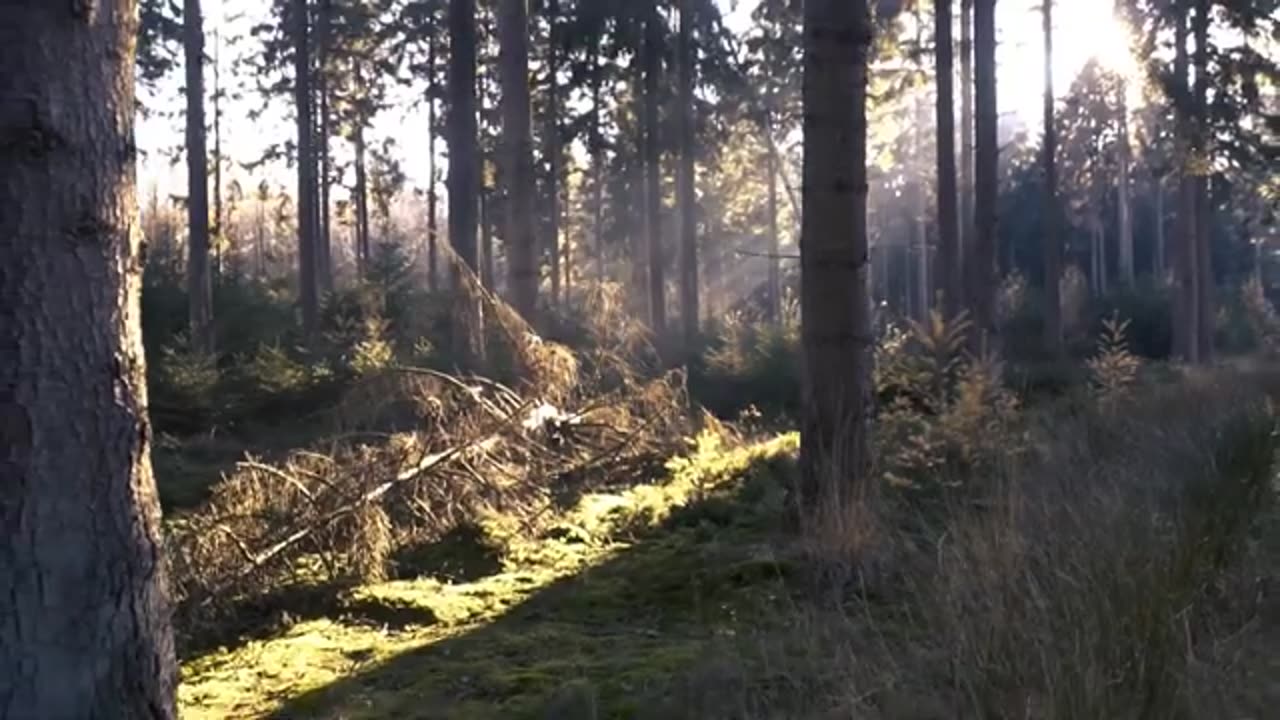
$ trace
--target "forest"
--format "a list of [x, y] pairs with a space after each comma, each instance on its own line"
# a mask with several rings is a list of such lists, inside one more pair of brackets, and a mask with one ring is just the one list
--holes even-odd
[[1275, 716], [1280, 690], [1280, 0], [0, 0], [0, 720], [400, 719], [1235, 720]]

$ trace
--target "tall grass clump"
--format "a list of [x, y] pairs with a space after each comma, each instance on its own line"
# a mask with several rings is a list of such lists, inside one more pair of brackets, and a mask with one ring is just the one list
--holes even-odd
[[915, 611], [912, 643], [918, 656], [945, 659], [923, 677], [945, 688], [952, 702], [983, 718], [1181, 718], [1189, 715], [1188, 668], [1215, 628], [1210, 619], [1224, 599], [1216, 590], [1236, 559], [1252, 522], [1274, 496], [1274, 460], [1278, 447], [1274, 409], [1242, 383], [1219, 381], [1136, 402], [1123, 413], [1089, 411], [1074, 417], [1050, 416], [1036, 432], [1040, 446], [1033, 459], [1009, 470], [996, 493], [979, 506], [956, 507], [933, 538], [920, 574], [911, 576], [908, 593]]

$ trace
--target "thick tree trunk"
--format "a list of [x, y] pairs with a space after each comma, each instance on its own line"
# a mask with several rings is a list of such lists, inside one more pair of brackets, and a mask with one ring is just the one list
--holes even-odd
[[[467, 282], [464, 273], [477, 271], [477, 208], [479, 185], [476, 104], [476, 29], [474, 0], [449, 0], [448, 22], [451, 41], [448, 83], [448, 146], [450, 157], [448, 183], [449, 221], [449, 239], [455, 255], [451, 276], [452, 286], [460, 301], [469, 296], [464, 290]], [[455, 351], [468, 360], [483, 356], [483, 333], [479, 303], [467, 299], [461, 312], [454, 313], [453, 338]]]
[[214, 352], [214, 341], [208, 195], [208, 161], [206, 143], [203, 70], [204, 56], [204, 30], [199, 0], [184, 0], [184, 48], [186, 75], [186, 130], [188, 185], [188, 247], [187, 280], [189, 299], [189, 329], [192, 348], [199, 352], [210, 353]]
[[501, 0], [498, 18], [501, 50], [499, 65], [501, 89], [500, 105], [503, 119], [503, 178], [507, 186], [505, 205], [507, 212], [503, 238], [506, 247], [509, 291], [513, 305], [525, 320], [534, 323], [539, 279], [537, 256], [537, 235], [533, 212], [534, 188], [528, 60], [528, 22], [526, 0]]
[[995, 0], [975, 0], [974, 25], [975, 59], [975, 233], [966, 268], [975, 340], [980, 341], [983, 334], [995, 336], [995, 294], [998, 283], [995, 270], [995, 256], [997, 225], [998, 161], [998, 126], [995, 47]]
[[955, 136], [952, 28], [952, 0], [938, 0], [935, 4], [935, 71], [937, 86], [936, 111], [937, 199], [939, 256], [937, 272], [945, 316], [952, 317], [958, 314], [962, 305], [959, 254]]
[[366, 161], [366, 145], [364, 139], [364, 128], [357, 122], [354, 131], [355, 170], [356, 252], [358, 274], [363, 278], [368, 271], [371, 254], [370, 249], [370, 228], [368, 198], [368, 187]]
[[1131, 191], [1130, 187], [1131, 167], [1131, 152], [1128, 117], [1128, 104], [1125, 98], [1126, 88], [1122, 81], [1120, 89], [1119, 128], [1117, 147], [1118, 156], [1117, 208], [1119, 267], [1121, 282], [1126, 289], [1132, 289], [1135, 281], [1135, 268], [1133, 226], [1131, 211]]
[[643, 83], [644, 173], [645, 181], [644, 204], [644, 224], [646, 236], [648, 279], [648, 315], [651, 329], [658, 338], [665, 336], [666, 321], [665, 294], [665, 256], [662, 245], [661, 208], [661, 154], [659, 128], [660, 82], [662, 43], [661, 21], [655, 0], [643, 0], [646, 4], [642, 47]]
[[131, 0], [100, 0], [96, 3], [0, 3], [0, 680], [0, 717], [17, 719], [164, 720], [175, 718], [176, 673], [159, 508], [149, 457], [151, 432], [146, 413], [145, 364], [140, 325], [142, 234], [137, 224], [134, 65], [137, 4]]
[[801, 300], [804, 377], [800, 502], [807, 505], [874, 492], [875, 483], [866, 475], [869, 466], [870, 380], [872, 342], [867, 287], [869, 267], [866, 228], [866, 83], [871, 31], [866, 0], [808, 0], [804, 7], [804, 67], [803, 96], [805, 108]]
[[546, 246], [549, 252], [551, 283], [551, 301], [553, 306], [558, 305], [562, 297], [562, 292], [569, 283], [569, 268], [562, 268], [561, 235], [561, 191], [562, 155], [560, 129], [561, 104], [559, 82], [560, 60], [560, 31], [559, 0], [547, 0], [546, 7], [549, 28], [548, 35], [547, 87], [548, 99], [544, 144], [549, 167], [549, 175], [547, 187], [548, 219]]
[[1055, 99], [1052, 70], [1053, 66], [1053, 0], [1043, 0], [1044, 71], [1043, 124], [1043, 168], [1045, 176], [1044, 205], [1042, 213], [1044, 228], [1043, 249], [1045, 301], [1045, 348], [1054, 356], [1060, 355], [1063, 347], [1063, 330], [1060, 287], [1062, 255], [1060, 219], [1061, 213], [1058, 197], [1057, 149], [1057, 128], [1055, 122]]
[[686, 353], [696, 352], [700, 320], [699, 310], [697, 212], [695, 188], [696, 156], [694, 124], [694, 79], [695, 71], [692, 36], [693, 20], [692, 0], [681, 0], [677, 49], [679, 73], [679, 110], [678, 114], [679, 154], [678, 194], [680, 209], [680, 296], [684, 346]]
[[1209, 81], [1208, 72], [1209, 33], [1211, 6], [1210, 0], [1197, 0], [1194, 31], [1196, 45], [1195, 62], [1195, 106], [1194, 153], [1199, 167], [1194, 180], [1195, 210], [1195, 225], [1194, 229], [1197, 277], [1198, 353], [1201, 362], [1210, 362], [1214, 351], [1215, 309], [1213, 296], [1215, 285], [1210, 244], [1211, 220], [1210, 184], [1210, 133], [1207, 100]]
[[974, 109], [973, 41], [972, 32], [973, 0], [960, 0], [960, 11], [961, 29], [959, 75], [961, 115], [958, 137], [960, 161], [959, 166], [959, 229], [958, 258], [960, 278], [960, 297], [966, 305], [968, 300], [965, 288], [967, 264], [975, 230], [974, 219], [974, 175], [973, 136], [975, 128]]
[[319, 296], [317, 278], [317, 244], [314, 207], [316, 178], [311, 109], [312, 100], [308, 8], [307, 0], [292, 0], [295, 79], [295, 102], [297, 135], [298, 231], [299, 295], [305, 337], [311, 342], [318, 328], [319, 314]]

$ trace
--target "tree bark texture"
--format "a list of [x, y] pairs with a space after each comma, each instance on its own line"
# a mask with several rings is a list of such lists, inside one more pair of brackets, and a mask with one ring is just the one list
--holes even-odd
[[[451, 44], [448, 80], [448, 148], [450, 157], [448, 183], [448, 206], [449, 239], [455, 256], [451, 276], [452, 287], [461, 299], [465, 284], [464, 273], [477, 271], [477, 208], [479, 189], [478, 175], [479, 165], [476, 106], [476, 25], [474, 0], [449, 0], [448, 23]], [[454, 314], [453, 341], [455, 351], [468, 359], [483, 356], [482, 335], [479, 304], [467, 299], [464, 310]]]
[[695, 185], [696, 179], [696, 155], [694, 117], [694, 100], [695, 64], [693, 48], [693, 0], [681, 0], [677, 49], [679, 74], [679, 113], [678, 117], [679, 157], [678, 191], [680, 210], [680, 296], [684, 346], [686, 353], [696, 352], [700, 320], [699, 306], [697, 214]]
[[974, 0], [975, 79], [975, 233], [967, 267], [968, 286], [974, 330], [979, 340], [982, 333], [995, 336], [995, 295], [998, 283], [995, 265], [997, 221], [998, 165], [998, 124], [996, 78], [995, 0]]
[[651, 330], [660, 338], [665, 334], [666, 321], [665, 294], [665, 255], [662, 244], [661, 209], [661, 157], [659, 117], [662, 38], [661, 20], [655, 0], [645, 0], [645, 12], [642, 49], [643, 79], [644, 173], [645, 182], [644, 207], [648, 278], [648, 312]]
[[304, 332], [308, 340], [313, 339], [318, 329], [319, 315], [319, 296], [317, 279], [316, 226], [315, 197], [316, 175], [313, 135], [311, 76], [308, 6], [307, 0], [292, 0], [295, 81], [295, 102], [297, 134], [298, 230], [299, 293]]
[[1199, 308], [1197, 287], [1199, 278], [1196, 246], [1195, 189], [1193, 173], [1193, 148], [1189, 76], [1190, 64], [1187, 50], [1189, 7], [1192, 0], [1177, 0], [1177, 15], [1175, 29], [1174, 97], [1177, 135], [1177, 154], [1180, 165], [1177, 234], [1175, 241], [1177, 245], [1173, 318], [1175, 353], [1191, 364], [1199, 362]]
[[1211, 23], [1211, 2], [1207, 0], [1196, 0], [1196, 8], [1194, 32], [1196, 46], [1195, 63], [1195, 102], [1194, 153], [1197, 165], [1194, 181], [1195, 209], [1195, 226], [1194, 231], [1197, 275], [1196, 290], [1198, 325], [1198, 353], [1201, 363], [1212, 360], [1216, 312], [1213, 297], [1215, 286], [1210, 248], [1211, 216], [1210, 188], [1211, 166], [1211, 141], [1207, 100], [1209, 83], [1208, 70], [1209, 44], [1209, 27]]
[[850, 498], [849, 486], [869, 491], [873, 488], [866, 475], [869, 460], [870, 382], [872, 339], [867, 287], [869, 270], [866, 225], [866, 108], [867, 62], [872, 37], [866, 0], [807, 0], [804, 9], [804, 82], [803, 214], [801, 236], [801, 299], [804, 384], [801, 462], [801, 503], [812, 504], [832, 497]]
[[527, 0], [501, 0], [498, 15], [501, 53], [499, 63], [501, 90], [500, 104], [503, 123], [502, 137], [504, 170], [503, 178], [507, 186], [505, 205], [507, 211], [503, 237], [506, 247], [509, 290], [513, 306], [526, 321], [533, 322], [536, 311], [539, 277], [537, 257], [537, 227], [533, 219], [533, 204], [534, 188], [528, 55], [529, 50]]
[[544, 135], [544, 144], [549, 170], [547, 187], [548, 219], [546, 246], [550, 258], [551, 300], [553, 307], [561, 301], [563, 291], [567, 290], [571, 283], [572, 268], [567, 256], [562, 257], [561, 242], [561, 179], [563, 163], [560, 130], [561, 101], [559, 82], [561, 39], [560, 31], [559, 0], [547, 0], [548, 36], [547, 86], [548, 102]]
[[0, 2], [0, 710], [0, 717], [22, 720], [167, 720], [175, 717], [176, 671], [161, 536], [160, 511], [149, 458], [151, 431], [146, 414], [145, 364], [140, 325], [142, 234], [137, 223], [134, 66], [137, 8], [134, 0], [100, 0], [95, 3]]
[[356, 224], [356, 253], [357, 269], [362, 278], [368, 273], [371, 252], [366, 148], [363, 126], [357, 122], [354, 132], [355, 198]]
[[1120, 280], [1126, 289], [1132, 289], [1135, 279], [1134, 241], [1131, 208], [1131, 169], [1132, 157], [1128, 116], [1128, 105], [1125, 95], [1127, 91], [1126, 83], [1122, 81], [1120, 89], [1120, 104], [1118, 122], [1119, 127], [1117, 147], [1118, 156], [1117, 201], [1117, 221]]
[[960, 96], [960, 126], [958, 135], [959, 151], [959, 223], [960, 227], [958, 251], [961, 302], [967, 303], [965, 269], [968, 262], [968, 254], [973, 245], [974, 223], [974, 178], [973, 135], [975, 126], [974, 113], [973, 41], [972, 32], [973, 0], [960, 0], [960, 69], [959, 74]]
[[1056, 357], [1061, 353], [1064, 341], [1061, 301], [1062, 252], [1060, 219], [1061, 215], [1058, 193], [1057, 150], [1057, 130], [1055, 118], [1055, 100], [1053, 78], [1053, 0], [1043, 0], [1042, 10], [1044, 43], [1043, 152], [1043, 168], [1045, 180], [1043, 218], [1044, 228], [1043, 249], [1045, 305], [1045, 348]]
[[952, 0], [937, 0], [935, 4], [935, 70], [937, 86], [936, 111], [936, 139], [938, 199], [937, 206], [939, 254], [937, 273], [945, 317], [952, 317], [958, 314], [962, 305], [959, 254], [957, 194], [957, 178], [955, 138], [952, 25]]
[[200, 0], [184, 0], [183, 13], [184, 53], [186, 81], [186, 152], [188, 183], [188, 248], [187, 279], [189, 302], [189, 330], [192, 349], [202, 353], [213, 353], [215, 341], [214, 337], [209, 219], [208, 166], [203, 69], [204, 61], [204, 34]]

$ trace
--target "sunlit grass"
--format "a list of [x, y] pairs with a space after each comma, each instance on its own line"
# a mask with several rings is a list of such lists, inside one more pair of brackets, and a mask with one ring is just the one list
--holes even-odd
[[[272, 638], [249, 641], [186, 661], [179, 700], [184, 718], [293, 717], [521, 717], [554, 702], [592, 702], [599, 693], [610, 697], [612, 707], [623, 707], [698, 658], [720, 629], [740, 621], [739, 611], [756, 598], [740, 586], [755, 583], [743, 547], [711, 540], [714, 534], [739, 537], [716, 524], [741, 512], [715, 509], [715, 498], [731, 504], [726, 492], [755, 466], [784, 460], [796, 450], [798, 439], [794, 433], [748, 447], [726, 448], [712, 432], [697, 438], [688, 456], [669, 463], [669, 474], [649, 485], [585, 496], [537, 538], [524, 537], [497, 515], [480, 520], [487, 541], [501, 548], [502, 571], [459, 584], [423, 576], [358, 588], [343, 594], [340, 616], [298, 622]], [[693, 507], [696, 500], [707, 504], [706, 517]], [[670, 528], [659, 536], [652, 531], [664, 522]]]

